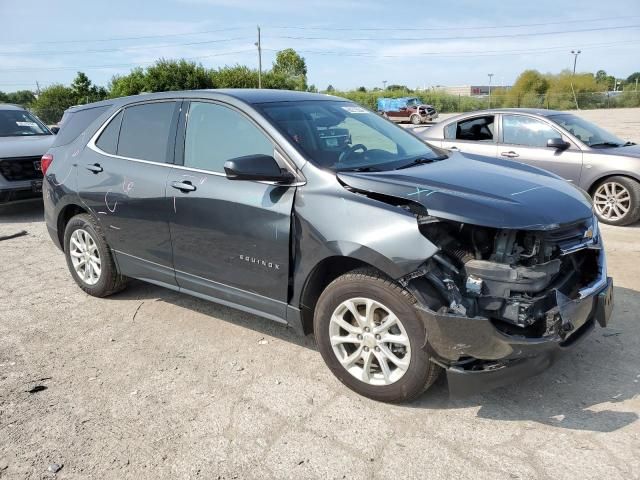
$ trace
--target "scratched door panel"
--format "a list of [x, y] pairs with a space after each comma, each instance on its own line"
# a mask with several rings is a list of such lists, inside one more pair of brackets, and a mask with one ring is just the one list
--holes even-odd
[[[254, 307], [260, 310], [269, 310], [276, 316], [283, 315], [287, 299], [291, 216], [295, 187], [278, 186], [249, 181], [230, 181], [223, 175], [194, 172], [174, 167], [168, 180], [167, 196], [172, 205], [170, 209], [170, 225], [173, 244], [173, 258], [178, 283], [181, 287], [236, 303], [258, 302]], [[185, 192], [172, 188], [171, 183], [190, 181], [197, 190]]]
[[78, 181], [80, 197], [99, 220], [111, 248], [126, 255], [122, 260], [121, 271], [125, 274], [175, 284], [171, 261], [171, 244], [168, 220], [169, 203], [165, 196], [166, 181], [170, 170], [170, 165], [156, 165], [103, 155], [88, 149], [82, 161], [85, 166], [97, 163], [102, 167], [103, 171], [97, 174], [85, 168], [79, 168]]

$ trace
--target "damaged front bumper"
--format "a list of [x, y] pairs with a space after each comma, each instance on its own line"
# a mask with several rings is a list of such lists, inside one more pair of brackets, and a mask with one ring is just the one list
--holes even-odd
[[546, 315], [551, 326], [544, 335], [532, 337], [505, 331], [491, 319], [480, 316], [469, 317], [458, 313], [452, 313], [443, 308], [436, 312], [419, 304], [417, 309], [424, 324], [427, 338], [425, 344], [435, 362], [446, 370], [450, 393], [454, 396], [463, 396], [488, 390], [536, 375], [549, 367], [559, 354], [575, 345], [592, 330], [596, 322], [603, 327], [607, 325], [613, 308], [613, 281], [607, 274], [604, 249], [598, 251], [599, 274], [595, 280], [580, 290], [574, 299], [570, 299], [558, 290], [548, 292], [550, 308]]

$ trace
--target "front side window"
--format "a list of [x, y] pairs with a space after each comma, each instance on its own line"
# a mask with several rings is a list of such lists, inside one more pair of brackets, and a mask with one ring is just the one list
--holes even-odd
[[534, 147], [546, 147], [549, 139], [562, 138], [561, 134], [556, 130], [544, 122], [534, 118], [520, 115], [502, 115], [503, 139], [503, 143], [507, 144]]
[[258, 154], [273, 156], [274, 152], [274, 146], [261, 130], [240, 113], [227, 107], [212, 103], [200, 102], [192, 102], [189, 109], [185, 139], [184, 160], [184, 166], [220, 173], [224, 173], [224, 163], [229, 160], [244, 156]]
[[131, 158], [159, 162], [166, 162], [168, 157], [167, 151], [170, 140], [169, 135], [176, 106], [176, 102], [158, 102], [127, 107], [124, 111], [117, 148], [117, 155]]
[[354, 103], [334, 100], [314, 100], [310, 101], [267, 103], [258, 106], [269, 120], [315, 165], [334, 171], [361, 170], [387, 170], [446, 158], [446, 153], [432, 148], [412, 134]]
[[52, 135], [45, 125], [38, 119], [27, 111], [21, 110], [0, 110], [0, 137], [21, 136]]
[[487, 116], [477, 117], [457, 122], [454, 139], [461, 140], [487, 142], [495, 142], [495, 118], [492, 114]]

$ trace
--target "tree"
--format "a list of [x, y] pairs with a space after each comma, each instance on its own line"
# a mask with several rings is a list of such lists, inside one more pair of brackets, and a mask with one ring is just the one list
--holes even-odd
[[327, 94], [328, 93], [335, 92], [335, 88], [330, 84], [329, 84], [326, 89]]
[[7, 103], [8, 101], [8, 95], [5, 93], [1, 91], [0, 92], [0, 103]]
[[295, 89], [304, 91], [307, 90], [307, 69], [305, 59], [298, 54], [294, 49], [289, 48], [277, 52], [275, 61], [271, 71], [275, 74], [280, 74], [293, 80]]
[[363, 86], [361, 86], [357, 88], [357, 91], [360, 92], [365, 92], [367, 91], [365, 87]]
[[76, 104], [83, 104], [102, 100], [108, 97], [108, 93], [104, 87], [98, 87], [92, 84], [91, 80], [82, 72], [78, 72], [76, 76], [72, 82], [70, 87], [76, 96]]
[[145, 91], [145, 75], [142, 68], [139, 67], [132, 70], [128, 75], [118, 76], [114, 76], [111, 81], [109, 87], [109, 96], [112, 98], [139, 94]]
[[211, 88], [213, 86], [210, 76], [207, 71], [202, 65], [187, 61], [183, 59], [178, 61], [161, 59], [147, 69], [145, 73], [145, 86], [148, 91], [154, 92]]
[[636, 81], [640, 82], [640, 72], [634, 72], [626, 79], [626, 83], [631, 84], [635, 84]]
[[70, 107], [76, 104], [77, 98], [73, 89], [60, 84], [56, 84], [43, 89], [38, 98], [32, 105], [34, 112], [46, 123], [51, 124], [59, 122], [65, 110]]
[[20, 105], [24, 107], [29, 107], [36, 99], [35, 95], [31, 91], [27, 90], [20, 90], [15, 92], [11, 92], [7, 94], [7, 102], [10, 103]]

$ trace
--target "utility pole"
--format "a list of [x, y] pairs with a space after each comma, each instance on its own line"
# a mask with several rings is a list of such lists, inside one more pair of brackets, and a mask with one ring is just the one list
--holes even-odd
[[488, 75], [489, 79], [489, 108], [491, 108], [491, 94], [492, 78], [494, 75], [493, 73], [489, 73]]
[[262, 65], [261, 58], [261, 33], [259, 25], [257, 27], [257, 42], [254, 43], [255, 46], [257, 46], [258, 52], [258, 62], [259, 66], [258, 71], [258, 88], [261, 89], [261, 63]]
[[581, 53], [581, 50], [572, 50], [571, 52], [574, 56], [573, 71], [573, 75], [575, 75], [576, 71], [576, 67], [577, 59], [578, 55]]
[[387, 81], [385, 80], [382, 81], [383, 85], [383, 89], [386, 90], [386, 87]]
[[36, 81], [36, 97], [39, 97], [40, 95], [40, 91], [41, 93], [40, 87], [38, 81]]

